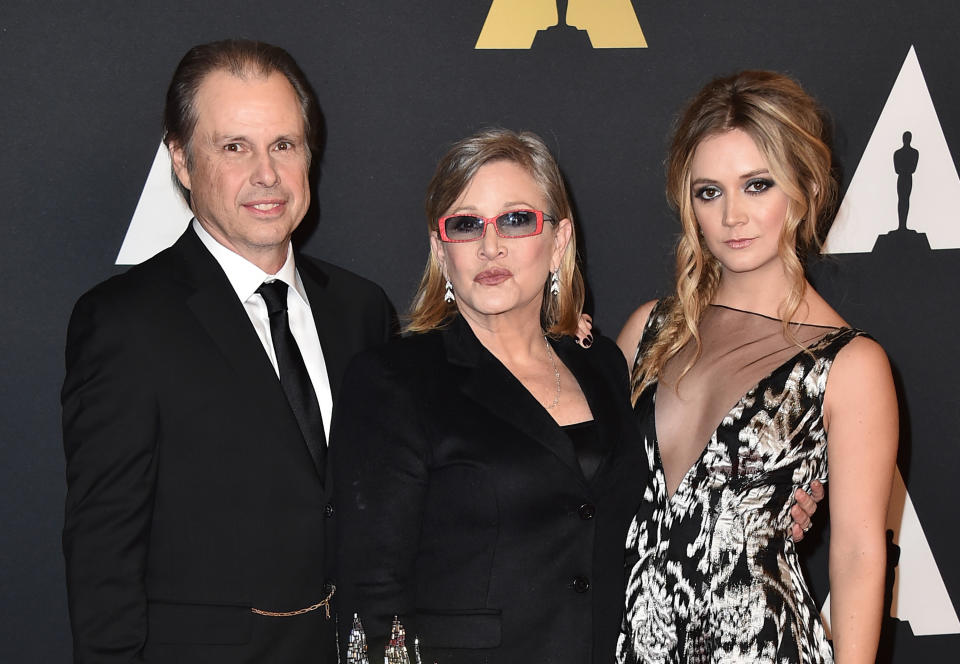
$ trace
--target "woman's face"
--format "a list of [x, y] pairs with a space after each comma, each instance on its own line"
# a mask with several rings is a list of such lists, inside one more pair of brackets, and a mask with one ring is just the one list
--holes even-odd
[[[538, 325], [545, 283], [549, 273], [560, 265], [562, 254], [570, 238], [571, 226], [569, 219], [562, 219], [556, 226], [545, 220], [541, 234], [519, 238], [504, 238], [499, 236], [492, 224], [487, 224], [483, 237], [475, 241], [451, 243], [442, 241], [435, 233], [431, 238], [432, 247], [454, 289], [457, 305], [462, 315], [470, 321], [483, 324], [485, 319], [505, 315], [527, 317]], [[546, 211], [547, 201], [539, 186], [525, 169], [511, 161], [495, 161], [480, 168], [456, 201], [444, 214], [474, 214], [487, 218], [494, 217], [511, 210], [526, 209]]]
[[691, 192], [693, 211], [710, 252], [717, 258], [725, 272], [742, 273], [768, 268], [783, 269], [778, 252], [779, 240], [787, 214], [789, 199], [781, 187], [774, 181], [767, 162], [749, 135], [738, 128], [703, 139], [697, 147], [691, 165]]

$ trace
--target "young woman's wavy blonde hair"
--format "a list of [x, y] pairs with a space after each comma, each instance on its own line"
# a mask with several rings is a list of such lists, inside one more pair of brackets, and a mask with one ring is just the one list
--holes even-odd
[[693, 210], [690, 168], [697, 146], [706, 138], [737, 128], [750, 135], [767, 162], [774, 181], [790, 199], [779, 243], [779, 253], [792, 287], [779, 308], [786, 337], [796, 340], [788, 325], [804, 299], [806, 284], [804, 261], [811, 251], [818, 251], [836, 202], [837, 182], [833, 172], [828, 126], [818, 104], [790, 77], [771, 71], [745, 71], [710, 82], [688, 103], [677, 125], [668, 156], [666, 193], [671, 206], [677, 210], [683, 230], [676, 247], [675, 293], [664, 301], [659, 312], [664, 317], [660, 332], [642, 355], [632, 374], [632, 398], [635, 403], [640, 394], [659, 378], [665, 364], [693, 338], [697, 350], [679, 376], [685, 375], [701, 355], [699, 325], [704, 311], [714, 297], [720, 281], [721, 266], [706, 246]]
[[[541, 189], [547, 202], [545, 213], [555, 219], [554, 224], [565, 218], [570, 220], [572, 232], [559, 267], [560, 294], [555, 297], [548, 294], [549, 278], [544, 282], [544, 296], [541, 311], [541, 328], [550, 336], [575, 335], [585, 297], [584, 283], [578, 262], [573, 214], [565, 184], [556, 162], [540, 137], [531, 132], [518, 132], [492, 127], [455, 143], [441, 160], [427, 190], [425, 205], [428, 234], [439, 233], [438, 221], [454, 204], [481, 167], [492, 162], [507, 161], [514, 163], [526, 170]], [[419, 286], [412, 303], [405, 332], [420, 333], [443, 327], [457, 315], [456, 304], [444, 302], [445, 278], [436, 255], [431, 251]]]

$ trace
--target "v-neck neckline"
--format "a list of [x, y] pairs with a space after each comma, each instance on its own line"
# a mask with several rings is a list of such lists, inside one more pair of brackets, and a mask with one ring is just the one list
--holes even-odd
[[798, 358], [812, 348], [834, 338], [852, 328], [846, 327], [833, 327], [830, 332], [826, 333], [810, 346], [799, 350], [767, 373], [749, 387], [729, 409], [725, 411], [717, 425], [710, 430], [710, 436], [704, 443], [703, 447], [672, 492], [670, 492], [660, 449], [660, 437], [657, 428], [657, 396], [661, 382], [656, 383], [652, 396], [652, 412], [655, 460], [659, 471], [663, 474], [664, 488], [667, 505], [672, 504], [674, 498], [681, 488], [688, 482], [691, 475], [701, 463], [715, 435], [722, 429], [727, 418], [759, 387], [787, 367], [795, 363]]

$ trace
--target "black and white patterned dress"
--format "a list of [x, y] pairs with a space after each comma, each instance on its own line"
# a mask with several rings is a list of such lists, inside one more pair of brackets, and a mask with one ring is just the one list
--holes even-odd
[[[827, 441], [823, 423], [823, 399], [829, 371], [838, 352], [862, 331], [799, 324], [792, 327], [793, 341], [784, 336], [781, 321], [725, 307], [710, 306], [701, 325], [703, 353], [675, 390], [678, 376], [693, 352], [688, 346], [666, 364], [660, 384], [649, 387], [634, 406], [650, 469], [644, 500], [629, 529], [626, 546], [626, 611], [617, 650], [619, 662], [682, 662], [694, 664], [740, 662], [833, 662], [832, 649], [798, 563], [795, 547], [788, 534], [794, 489], [827, 478]], [[671, 496], [658, 441], [658, 430], [665, 440], [687, 445], [692, 462], [674, 467], [675, 489]], [[637, 357], [656, 335], [664, 315], [659, 305], [650, 316]], [[682, 478], [675, 471], [690, 468]]]

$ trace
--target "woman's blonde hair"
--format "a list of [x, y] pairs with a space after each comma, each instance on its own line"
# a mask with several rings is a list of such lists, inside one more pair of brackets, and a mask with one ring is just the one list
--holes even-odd
[[[547, 294], [550, 277], [544, 283], [544, 296], [541, 311], [541, 328], [549, 335], [575, 334], [585, 298], [585, 288], [578, 262], [573, 215], [565, 184], [556, 162], [540, 137], [530, 132], [517, 132], [500, 128], [485, 130], [455, 143], [440, 161], [427, 190], [425, 207], [428, 231], [430, 235], [439, 233], [438, 221], [455, 203], [481, 167], [492, 162], [503, 161], [511, 162], [526, 170], [541, 189], [547, 203], [545, 213], [553, 218], [555, 223], [568, 218], [571, 224], [571, 236], [563, 255], [559, 269], [560, 292], [557, 297]], [[446, 280], [437, 256], [431, 251], [419, 286], [412, 303], [405, 331], [419, 333], [443, 327], [457, 315], [456, 304], [444, 302]]]
[[693, 209], [690, 167], [697, 148], [704, 139], [738, 128], [749, 135], [767, 162], [773, 179], [790, 200], [779, 242], [779, 254], [792, 287], [780, 307], [786, 337], [796, 341], [788, 325], [804, 299], [806, 284], [804, 260], [813, 251], [818, 251], [836, 202], [837, 182], [833, 172], [828, 125], [818, 104], [791, 77], [771, 71], [745, 71], [710, 82], [688, 103], [675, 130], [668, 156], [666, 193], [671, 206], [676, 209], [683, 229], [676, 248], [675, 293], [664, 301], [659, 310], [663, 321], [659, 335], [646, 349], [632, 375], [632, 400], [659, 378], [665, 364], [693, 338], [697, 349], [679, 376], [685, 375], [699, 358], [701, 350], [699, 324], [706, 307], [711, 303], [720, 282], [721, 266], [706, 246]]

